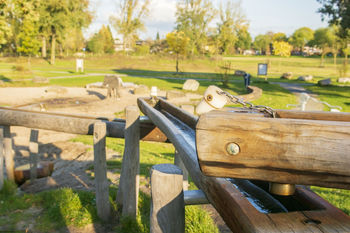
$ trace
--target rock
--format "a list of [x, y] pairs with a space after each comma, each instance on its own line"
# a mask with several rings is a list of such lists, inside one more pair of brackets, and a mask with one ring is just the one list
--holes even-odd
[[150, 94], [150, 89], [145, 85], [140, 85], [134, 89], [134, 94], [137, 95], [145, 95], [149, 96]]
[[240, 70], [236, 70], [234, 74], [236, 76], [243, 76], [247, 73], [244, 71]]
[[298, 77], [298, 80], [301, 81], [312, 81], [313, 80], [313, 76], [311, 75], [305, 75], [307, 76], [302, 76]]
[[318, 85], [323, 86], [327, 86], [331, 84], [331, 80], [329, 77], [328, 79], [320, 80], [318, 81]]
[[282, 79], [286, 79], [291, 80], [293, 75], [292, 72], [286, 72], [288, 73], [283, 73], [281, 77]]
[[32, 80], [33, 83], [39, 83], [37, 84], [44, 83], [46, 84], [49, 83], [49, 79], [48, 78], [36, 76], [36, 78], [35, 76]]
[[200, 85], [198, 81], [192, 79], [188, 79], [188, 81], [187, 79], [183, 86], [183, 90], [196, 91], [198, 90], [199, 85]]
[[337, 80], [339, 84], [340, 83], [350, 83], [350, 77], [343, 77], [341, 78], [340, 78]]
[[190, 113], [190, 114], [194, 114], [194, 111], [195, 109], [193, 105], [181, 105], [181, 108]]
[[185, 93], [181, 92], [182, 91], [170, 90], [172, 91], [167, 91], [166, 96], [166, 97], [168, 100], [177, 98], [181, 98], [186, 96]]

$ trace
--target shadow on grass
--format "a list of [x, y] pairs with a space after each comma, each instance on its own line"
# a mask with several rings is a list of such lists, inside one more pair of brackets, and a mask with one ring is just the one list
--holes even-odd
[[0, 80], [4, 82], [12, 82], [12, 80], [8, 78], [3, 75], [0, 75]]

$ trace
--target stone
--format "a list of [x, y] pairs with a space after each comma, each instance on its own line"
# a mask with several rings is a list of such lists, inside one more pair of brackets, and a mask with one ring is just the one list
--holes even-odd
[[150, 89], [145, 85], [140, 85], [134, 89], [134, 94], [137, 95], [145, 95], [149, 96], [150, 94]]
[[247, 73], [245, 71], [239, 70], [235, 70], [235, 71], [234, 75], [237, 76], [243, 76]]
[[340, 78], [337, 80], [339, 84], [340, 83], [350, 83], [350, 77], [343, 77], [341, 78]]
[[318, 83], [319, 86], [327, 86], [331, 84], [331, 79], [329, 78], [327, 79], [319, 80]]
[[283, 73], [281, 77], [282, 79], [286, 79], [291, 80], [293, 75], [292, 72], [286, 72], [288, 73]]
[[199, 86], [200, 85], [198, 81], [191, 79], [187, 79], [189, 80], [186, 80], [183, 86], [183, 90], [193, 91], [197, 91]]
[[177, 98], [181, 98], [186, 96], [185, 93], [181, 92], [182, 91], [170, 90], [172, 91], [167, 91], [166, 96], [166, 97], [168, 100]]
[[45, 83], [45, 84], [49, 83], [49, 79], [48, 78], [36, 76], [36, 78], [35, 76], [32, 80], [33, 83], [39, 83], [37, 84]]
[[189, 104], [185, 105], [181, 105], [181, 108], [190, 113], [190, 114], [194, 114], [194, 111], [195, 109], [193, 105], [187, 105]]
[[298, 80], [301, 81], [312, 81], [313, 80], [313, 76], [311, 75], [305, 75], [307, 76], [302, 76], [298, 77]]

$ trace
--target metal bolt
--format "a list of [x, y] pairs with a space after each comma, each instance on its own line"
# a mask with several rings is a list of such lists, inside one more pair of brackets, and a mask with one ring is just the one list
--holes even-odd
[[233, 143], [228, 143], [226, 147], [226, 151], [231, 155], [236, 155], [240, 152], [240, 148], [238, 144], [237, 146], [237, 144], [232, 142]]

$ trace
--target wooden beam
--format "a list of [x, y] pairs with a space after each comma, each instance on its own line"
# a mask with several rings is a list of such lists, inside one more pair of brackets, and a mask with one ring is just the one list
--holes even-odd
[[34, 181], [37, 177], [38, 159], [39, 147], [38, 143], [38, 139], [39, 131], [31, 128], [29, 145], [30, 157], [30, 178], [31, 182], [35, 182]]
[[108, 221], [110, 217], [111, 213], [111, 209], [109, 199], [109, 186], [107, 178], [106, 150], [106, 124], [102, 122], [96, 122], [94, 125], [94, 135], [93, 139], [94, 143], [94, 166], [95, 178], [96, 200], [96, 204], [98, 216], [104, 221]]
[[327, 112], [309, 111], [305, 111], [285, 110], [275, 110], [276, 112], [276, 117], [281, 118], [299, 119], [312, 120], [336, 121], [339, 121], [350, 122], [350, 113], [340, 112]]
[[10, 181], [15, 181], [14, 172], [14, 153], [12, 147], [12, 138], [10, 128], [10, 126], [6, 126], [6, 125], [2, 128], [4, 128], [4, 149], [5, 159], [6, 169], [7, 179], [12, 180]]
[[4, 182], [4, 152], [3, 143], [4, 135], [4, 131], [3, 127], [0, 127], [0, 190], [2, 189]]
[[[311, 120], [257, 117], [253, 114], [246, 114], [218, 111], [214, 111], [200, 116], [196, 131], [197, 153], [202, 172], [209, 176], [263, 180], [280, 183], [313, 185], [329, 187], [350, 189], [350, 122], [346, 122]], [[229, 151], [229, 146], [237, 146], [237, 155]]]

